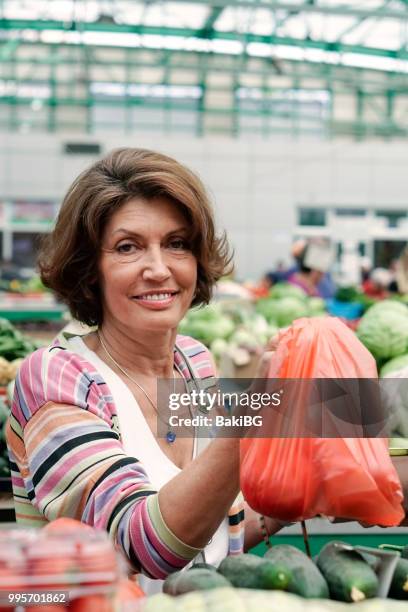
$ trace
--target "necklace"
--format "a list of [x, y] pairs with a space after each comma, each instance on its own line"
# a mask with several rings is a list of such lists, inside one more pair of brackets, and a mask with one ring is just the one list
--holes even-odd
[[[97, 331], [97, 335], [101, 345], [104, 351], [108, 357], [123, 374], [137, 386], [147, 399], [154, 409], [158, 417], [160, 417], [157, 407], [155, 403], [145, 389], [122, 367], [119, 364], [113, 357], [108, 350], [102, 338], [101, 332]], [[164, 424], [167, 424], [168, 430], [166, 436], [166, 440], [170, 445], [176, 440], [176, 436], [175, 432], [171, 431], [170, 427], [168, 422]], [[175, 383], [176, 377], [173, 369], [173, 391], [175, 391]]]

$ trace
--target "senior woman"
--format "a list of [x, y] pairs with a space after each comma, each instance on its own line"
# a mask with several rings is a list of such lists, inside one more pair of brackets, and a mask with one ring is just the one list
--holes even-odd
[[[140, 582], [147, 592], [158, 591], [160, 579], [192, 562], [203, 551], [206, 561], [217, 565], [225, 555], [247, 549], [263, 538], [256, 514], [248, 510], [244, 542], [243, 535], [243, 512], [239, 500], [239, 439], [215, 439], [199, 452], [196, 438], [176, 437], [171, 430], [165, 438], [157, 436], [157, 379], [205, 380], [215, 376], [212, 359], [206, 348], [194, 339], [177, 335], [177, 325], [191, 306], [209, 302], [213, 285], [231, 265], [226, 239], [215, 235], [212, 211], [202, 182], [190, 170], [167, 156], [143, 149], [117, 149], [82, 173], [73, 183], [64, 200], [54, 230], [42, 248], [39, 261], [42, 281], [67, 303], [74, 318], [96, 329], [85, 336], [66, 337], [66, 341], [37, 351], [25, 360], [16, 379], [15, 395], [7, 435], [11, 461], [17, 521], [37, 525], [67, 515], [109, 532], [136, 570], [145, 576]], [[279, 528], [279, 523], [267, 518], [266, 527], [271, 534]]]

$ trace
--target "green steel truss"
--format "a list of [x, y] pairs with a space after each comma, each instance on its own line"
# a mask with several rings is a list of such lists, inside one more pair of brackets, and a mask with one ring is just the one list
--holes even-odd
[[[214, 0], [206, 3], [192, 0], [185, 5], [207, 5], [206, 17], [197, 28], [153, 26], [142, 23], [115, 23], [115, 1], [101, 3], [105, 12], [94, 22], [41, 19], [9, 19], [4, 16], [0, 0], [0, 130], [73, 130], [93, 132], [99, 128], [121, 130], [126, 133], [146, 128], [167, 131], [237, 135], [244, 132], [257, 133], [265, 137], [278, 132], [294, 134], [313, 133], [326, 138], [340, 134], [360, 138], [373, 136], [404, 137], [408, 136], [408, 1], [385, 0], [370, 10], [361, 2], [344, 4], [331, 2], [307, 1], [295, 3], [262, 0], [229, 2]], [[292, 18], [305, 19], [319, 15], [351, 17], [350, 23], [330, 39], [307, 36], [300, 38], [282, 34], [282, 26]], [[221, 31], [216, 24], [230, 6], [253, 10], [266, 9], [275, 17], [274, 26], [267, 36], [250, 30]], [[398, 24], [400, 36], [392, 48], [365, 44], [363, 38], [357, 43], [344, 42], [363, 25], [378, 24], [384, 19]], [[355, 66], [344, 60], [353, 56]], [[105, 38], [88, 38], [101, 33]], [[113, 13], [106, 12], [110, 5]]]

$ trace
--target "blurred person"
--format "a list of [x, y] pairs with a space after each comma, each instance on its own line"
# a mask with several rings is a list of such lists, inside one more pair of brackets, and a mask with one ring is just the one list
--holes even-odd
[[368, 280], [369, 279], [372, 268], [372, 263], [370, 258], [365, 256], [360, 258], [360, 279], [361, 277], [360, 283], [362, 284]]
[[396, 262], [395, 267], [395, 280], [397, 284], [398, 292], [401, 294], [408, 294], [408, 246], [406, 246], [402, 253]]
[[301, 247], [299, 244], [295, 251], [297, 264], [297, 270], [292, 273], [288, 279], [289, 283], [302, 289], [308, 296], [319, 297], [328, 297], [323, 287], [323, 291], [319, 286], [328, 270], [332, 260], [331, 250], [327, 243], [317, 242], [310, 242]]
[[379, 267], [371, 271], [368, 279], [362, 283], [362, 291], [368, 296], [377, 299], [386, 299], [389, 295], [389, 286], [393, 279], [392, 274], [388, 269]]

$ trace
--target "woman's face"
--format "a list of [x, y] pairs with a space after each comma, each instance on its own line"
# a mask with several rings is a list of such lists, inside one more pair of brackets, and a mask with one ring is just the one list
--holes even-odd
[[156, 332], [165, 331], [176, 328], [190, 306], [195, 290], [197, 278], [197, 261], [190, 248], [189, 237], [191, 229], [182, 212], [172, 203], [165, 199], [158, 198], [150, 201], [135, 197], [114, 213], [108, 222], [102, 238], [102, 249], [99, 264], [100, 280], [104, 303], [104, 323], [109, 319], [133, 330]]

